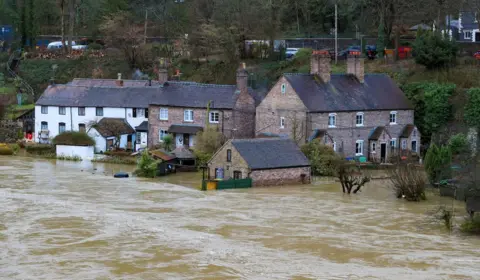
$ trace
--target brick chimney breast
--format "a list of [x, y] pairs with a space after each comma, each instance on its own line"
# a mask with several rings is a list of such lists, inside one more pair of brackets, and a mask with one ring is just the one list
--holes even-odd
[[164, 85], [168, 80], [168, 73], [167, 69], [161, 68], [158, 71], [158, 80], [159, 84]]
[[357, 53], [355, 54], [349, 54], [347, 58], [347, 73], [350, 74], [354, 75], [359, 81], [359, 82], [364, 83], [364, 78], [365, 74], [364, 67], [364, 60], [361, 56], [361, 55]]
[[312, 53], [310, 65], [311, 66], [310, 70], [310, 74], [316, 75], [325, 83], [326, 83], [330, 82], [331, 76], [331, 62], [330, 64], [331, 58], [329, 53], [330, 52], [321, 50], [319, 51], [313, 51]]
[[123, 74], [119, 73], [117, 75], [116, 85], [122, 87], [124, 85], [124, 81], [122, 79], [122, 75]]
[[242, 63], [241, 67], [237, 70], [236, 75], [236, 82], [237, 90], [241, 91], [247, 91], [248, 85], [248, 73], [245, 68], [246, 68], [245, 63]]

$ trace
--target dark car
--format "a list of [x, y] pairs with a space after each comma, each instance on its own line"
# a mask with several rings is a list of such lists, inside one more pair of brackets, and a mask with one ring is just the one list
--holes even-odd
[[337, 56], [340, 58], [346, 59], [349, 53], [352, 52], [361, 52], [361, 47], [356, 45], [352, 46], [350, 46], [347, 48], [338, 52]]
[[375, 58], [377, 54], [376, 46], [374, 45], [367, 45], [365, 48], [366, 54], [368, 59], [372, 60], [375, 59]]
[[480, 50], [476, 52], [475, 52], [473, 56], [475, 59], [480, 60]]

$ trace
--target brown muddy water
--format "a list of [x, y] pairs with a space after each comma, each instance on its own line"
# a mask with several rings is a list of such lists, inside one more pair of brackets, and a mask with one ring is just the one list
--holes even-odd
[[[395, 198], [389, 189], [387, 181], [375, 181], [366, 186], [360, 194], [350, 196], [342, 194], [339, 185], [318, 182], [314, 185], [203, 192], [182, 185], [198, 185], [201, 174], [177, 174], [155, 181], [135, 178], [114, 179], [111, 172], [132, 170], [127, 166], [68, 162], [16, 157], [0, 157], [0, 279], [480, 279], [480, 238], [464, 236], [457, 232], [450, 235], [428, 212], [445, 203], [451, 205], [451, 201], [429, 193], [429, 200], [421, 203], [409, 203]], [[464, 215], [463, 203], [455, 203], [457, 215]]]

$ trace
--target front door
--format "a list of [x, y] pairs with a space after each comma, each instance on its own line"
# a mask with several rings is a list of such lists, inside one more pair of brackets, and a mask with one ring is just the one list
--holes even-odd
[[475, 42], [480, 42], [480, 32], [475, 32]]
[[381, 159], [381, 163], [385, 163], [386, 162], [386, 158], [387, 144], [385, 143], [381, 143], [381, 154], [380, 152]]
[[133, 146], [132, 139], [133, 141], [133, 138], [131, 134], [129, 135], [127, 135], [127, 145], [126, 149], [128, 150], [132, 150]]
[[189, 142], [190, 135], [188, 134], [183, 134], [183, 145], [188, 148], [189, 146], [189, 144], [190, 140]]

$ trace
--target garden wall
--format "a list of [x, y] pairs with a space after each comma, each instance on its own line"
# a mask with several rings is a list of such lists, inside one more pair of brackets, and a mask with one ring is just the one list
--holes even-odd
[[12, 121], [0, 121], [0, 143], [15, 143], [17, 140], [19, 135], [19, 131], [21, 131], [22, 127], [20, 123]]
[[83, 159], [88, 159], [90, 160], [94, 158], [94, 147], [92, 146], [73, 146], [61, 145], [57, 145], [56, 148], [56, 155], [59, 156], [79, 157]]

